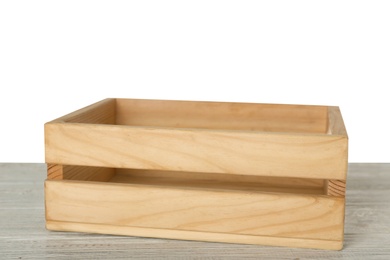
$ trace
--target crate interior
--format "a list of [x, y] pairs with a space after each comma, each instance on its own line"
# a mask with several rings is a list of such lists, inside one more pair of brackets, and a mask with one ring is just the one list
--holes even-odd
[[324, 180], [320, 179], [294, 178], [254, 176], [229, 174], [189, 172], [161, 171], [157, 170], [119, 169], [99, 167], [79, 166], [63, 166], [63, 174], [62, 179], [67, 180], [93, 182], [119, 183], [123, 184], [142, 185], [154, 185], [190, 189], [205, 189], [238, 191], [291, 193], [304, 194], [324, 194]]
[[243, 103], [213, 102], [168, 101], [160, 100], [148, 100], [116, 99], [116, 104], [115, 123], [120, 125], [160, 127], [185, 128], [216, 129], [252, 131], [283, 132], [327, 133], [327, 106], [287, 105], [265, 104]]
[[248, 103], [210, 102], [177, 101], [155, 100], [125, 99], [107, 99], [80, 110], [74, 112], [56, 120], [69, 123], [112, 124], [140, 127], [173, 128], [188, 128], [218, 130], [275, 132], [328, 134], [328, 107], [324, 106], [298, 105], [262, 104]]

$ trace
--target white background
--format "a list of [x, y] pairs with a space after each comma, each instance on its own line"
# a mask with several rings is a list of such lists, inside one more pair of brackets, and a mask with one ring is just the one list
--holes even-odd
[[390, 162], [390, 105], [388, 91], [390, 84], [390, 1], [203, 1], [199, 0], [159, 1], [15, 1], [0, 1], [0, 162], [44, 162], [43, 123], [103, 98], [114, 97], [250, 102], [337, 105], [341, 107], [350, 139], [350, 162]]

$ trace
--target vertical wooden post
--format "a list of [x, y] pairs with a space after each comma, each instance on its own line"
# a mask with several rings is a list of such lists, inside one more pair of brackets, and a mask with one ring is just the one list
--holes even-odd
[[47, 164], [47, 179], [54, 180], [63, 180], [63, 166], [58, 164]]
[[346, 181], [344, 180], [327, 180], [325, 183], [325, 191], [327, 195], [337, 197], [345, 197], [346, 183]]

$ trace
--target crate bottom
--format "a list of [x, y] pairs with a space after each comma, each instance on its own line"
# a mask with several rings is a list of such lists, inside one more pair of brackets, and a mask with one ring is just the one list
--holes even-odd
[[166, 229], [148, 228], [135, 227], [100, 224], [81, 223], [57, 221], [46, 221], [46, 229], [54, 231], [66, 231], [92, 233], [119, 235], [172, 239], [202, 241], [230, 243], [249, 244], [271, 246], [280, 246], [306, 248], [336, 250], [341, 250], [344, 242], [337, 240], [304, 239], [268, 236], [240, 235], [236, 234], [220, 233], [206, 232], [186, 231]]

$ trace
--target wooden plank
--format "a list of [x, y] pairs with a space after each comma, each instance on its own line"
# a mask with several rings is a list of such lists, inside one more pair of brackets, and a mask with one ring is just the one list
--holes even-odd
[[102, 124], [115, 124], [116, 118], [115, 120], [116, 108], [116, 103], [115, 99], [105, 99], [98, 102], [78, 110], [67, 115], [61, 117], [50, 122], [58, 122], [79, 123]]
[[223, 102], [203, 102], [156, 100], [117, 99], [117, 124], [137, 126], [169, 127], [180, 128], [193, 128], [214, 129], [237, 130], [265, 131], [272, 132], [296, 132], [319, 133], [326, 133], [327, 127], [327, 107], [323, 106], [288, 105], [268, 104], [241, 103]]
[[116, 172], [114, 168], [96, 167], [74, 166], [67, 165], [49, 164], [47, 165], [48, 179], [55, 180], [72, 180], [95, 181], [101, 181], [103, 182], [108, 181], [114, 176]]
[[332, 134], [333, 135], [340, 135], [348, 137], [346, 129], [344, 123], [339, 107], [335, 106], [329, 106], [328, 109], [328, 121], [329, 119], [328, 126], [328, 133]]
[[58, 165], [53, 164], [48, 166], [48, 179], [93, 181], [140, 184], [145, 185], [157, 185], [171, 187], [189, 187], [209, 189], [225, 189], [247, 191], [257, 191], [278, 192], [300, 194], [316, 194], [320, 195], [327, 194], [323, 192], [324, 180], [316, 179], [287, 178], [239, 175], [234, 175], [207, 173], [164, 171], [136, 170], [132, 169], [120, 169], [97, 167]]
[[74, 222], [135, 227], [169, 229], [204, 232], [283, 237], [341, 241], [343, 237], [344, 213], [344, 199], [340, 198], [315, 195], [301, 195], [222, 190], [206, 190], [191, 188], [187, 189], [125, 184], [90, 183], [73, 181], [61, 181], [49, 180], [45, 182], [46, 214], [47, 221]]
[[325, 190], [327, 195], [332, 196], [345, 197], [346, 187], [346, 182], [343, 180], [327, 180], [325, 183]]
[[47, 164], [47, 177], [48, 179], [57, 180], [62, 180], [63, 178], [63, 169], [62, 165], [54, 164]]
[[126, 169], [122, 168], [116, 170], [117, 174], [127, 176], [133, 178], [142, 178], [157, 179], [161, 180], [166, 179], [182, 179], [189, 182], [204, 181], [202, 180], [217, 182], [246, 183], [259, 184], [259, 185], [268, 186], [292, 187], [301, 188], [307, 187], [308, 188], [321, 188], [324, 184], [324, 180], [319, 179], [299, 178], [277, 177], [246, 175], [234, 175], [230, 174], [210, 173], [188, 172], [168, 171], [150, 170]]
[[105, 167], [200, 172], [208, 172], [249, 175], [290, 177], [326, 179], [345, 179], [347, 167], [347, 140], [345, 136], [338, 136], [314, 134], [287, 134], [235, 131], [211, 131], [196, 129], [164, 129], [148, 127], [140, 127], [105, 125], [79, 124], [50, 123], [45, 125], [45, 131], [46, 163], [70, 165], [100, 166]]
[[[47, 221], [46, 224], [47, 229], [59, 231], [69, 231], [108, 234], [119, 235], [124, 235], [161, 238], [178, 239], [218, 242], [233, 243], [262, 245], [275, 246], [282, 246], [306, 248], [324, 249], [331, 250], [341, 250], [343, 246], [343, 241], [329, 240], [305, 239], [278, 237], [242, 235], [219, 233], [187, 231], [163, 229], [120, 226], [96, 224], [90, 224], [69, 222], [51, 221]], [[229, 245], [223, 248], [230, 247], [233, 245]]]
[[66, 165], [65, 167], [64, 165], [64, 180], [72, 180], [93, 181], [97, 181], [102, 182], [109, 181], [115, 174], [115, 169], [112, 168], [98, 167], [73, 166]]
[[212, 173], [185, 172], [169, 171], [155, 171], [145, 170], [123, 169], [116, 169], [116, 175], [109, 181], [117, 183], [127, 183], [147, 185], [155, 185], [171, 187], [214, 189], [250, 191], [256, 191], [277, 192], [299, 194], [313, 194], [324, 195], [324, 181], [319, 179], [313, 179], [270, 177], [247, 175], [218, 174]]

